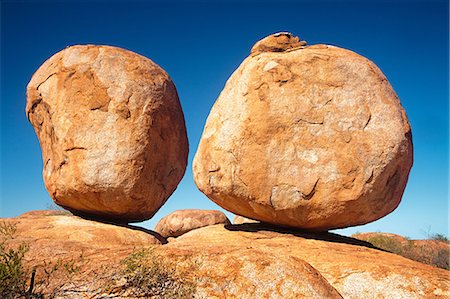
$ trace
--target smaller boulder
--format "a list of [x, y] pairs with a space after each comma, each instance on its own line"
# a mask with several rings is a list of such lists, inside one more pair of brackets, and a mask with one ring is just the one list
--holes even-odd
[[259, 221], [252, 219], [237, 215], [234, 217], [233, 224], [235, 224], [236, 225], [248, 223], [259, 223]]
[[155, 227], [155, 231], [166, 238], [171, 237], [177, 237], [186, 233], [192, 230], [207, 226], [218, 224], [231, 224], [229, 220], [223, 212], [215, 210], [203, 210], [189, 209], [187, 210], [178, 210], [162, 218]]

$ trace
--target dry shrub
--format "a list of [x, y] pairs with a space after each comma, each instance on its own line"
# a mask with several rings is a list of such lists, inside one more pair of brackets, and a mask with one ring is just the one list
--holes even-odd
[[[439, 235], [435, 238], [433, 238], [426, 243], [409, 240], [403, 241], [399, 240], [394, 237], [387, 236], [379, 234], [365, 238], [363, 239], [376, 247], [402, 256], [419, 262], [448, 270], [450, 270], [449, 264], [450, 254], [450, 249], [447, 238], [443, 238]], [[440, 244], [437, 242], [445, 242], [445, 248]], [[438, 244], [433, 244], [435, 242]]]
[[123, 261], [124, 269], [122, 274], [126, 281], [125, 289], [127, 289], [135, 296], [141, 296], [155, 298], [193, 298], [195, 291], [195, 285], [192, 279], [182, 271], [179, 270], [177, 261], [157, 254], [153, 248], [146, 248], [137, 250], [132, 253]]

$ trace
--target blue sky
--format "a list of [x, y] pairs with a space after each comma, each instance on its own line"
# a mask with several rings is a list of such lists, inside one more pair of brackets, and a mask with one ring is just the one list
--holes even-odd
[[52, 202], [43, 185], [41, 152], [37, 138], [25, 115], [25, 88], [34, 71], [50, 56], [68, 46], [76, 44], [103, 44], [123, 47], [148, 57], [165, 69], [176, 84], [185, 116], [190, 146], [189, 163], [186, 174], [175, 193], [154, 217], [141, 225], [152, 229], [160, 218], [174, 210], [188, 208], [219, 209], [197, 189], [192, 178], [191, 164], [209, 111], [229, 76], [249, 53], [251, 46], [258, 40], [273, 32], [289, 31], [299, 36], [310, 44], [325, 43], [348, 48], [374, 61], [384, 73], [397, 93], [406, 111], [412, 126], [415, 160], [404, 196], [399, 208], [385, 218], [367, 225], [337, 231], [346, 235], [358, 231], [382, 231], [396, 233], [415, 238], [426, 238], [428, 233], [448, 233], [449, 99], [449, 62], [448, 1], [328, 1], [218, 2], [103, 2], [67, 1], [63, 2], [37, 1], [1, 1], [1, 194], [0, 217], [13, 217], [30, 210], [44, 209]]

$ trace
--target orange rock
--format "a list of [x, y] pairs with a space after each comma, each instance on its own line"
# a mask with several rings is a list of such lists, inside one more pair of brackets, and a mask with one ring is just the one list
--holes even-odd
[[259, 41], [252, 47], [251, 51], [251, 55], [256, 55], [265, 52], [282, 52], [290, 50], [299, 48], [306, 45], [306, 41], [300, 41], [300, 39], [287, 32], [281, 32], [269, 36]]
[[108, 46], [83, 45], [69, 47], [51, 57], [36, 71], [27, 87], [27, 116], [34, 128], [41, 144], [44, 166], [43, 175], [46, 187], [55, 203], [77, 214], [119, 222], [135, 222], [151, 218], [173, 192], [184, 174], [187, 161], [188, 147], [184, 118], [174, 84], [165, 71], [149, 59], [127, 50]]
[[199, 189], [218, 205], [236, 214], [269, 223], [318, 231], [364, 224], [378, 219], [393, 211], [400, 202], [413, 160], [411, 134], [411, 129], [405, 113], [394, 91], [378, 67], [367, 59], [351, 51], [328, 45], [305, 46], [298, 39], [285, 32], [262, 40], [254, 46], [252, 53], [230, 77], [210, 113], [193, 164], [194, 179]]
[[[284, 265], [278, 268], [282, 274], [286, 269], [286, 263], [297, 267], [302, 264], [307, 263], [321, 275], [344, 298], [448, 298], [450, 294], [450, 272], [442, 269], [419, 263], [391, 253], [372, 248], [371, 244], [355, 239], [328, 233], [308, 233], [283, 230], [255, 223], [228, 226], [210, 226], [189, 232], [169, 243], [158, 248], [158, 252], [192, 256], [202, 255], [201, 261], [209, 259], [217, 260], [221, 255], [236, 251], [251, 262], [261, 266], [253, 268], [256, 276], [264, 274], [257, 272], [268, 270], [277, 263], [271, 256], [277, 257]], [[231, 259], [226, 262], [207, 263], [204, 267], [210, 269], [210, 275], [224, 271], [234, 274], [226, 277], [235, 277], [235, 275], [244, 275], [251, 267], [243, 268]], [[248, 278], [239, 283], [232, 279], [232, 286], [237, 286], [245, 295], [237, 298], [261, 298], [256, 293], [259, 288], [265, 290], [267, 281], [254, 282], [255, 288], [241, 287]], [[289, 293], [289, 288], [285, 288], [286, 293], [282, 294], [273, 289], [272, 298], [308, 298], [310, 294], [302, 296], [297, 293]], [[314, 283], [308, 280], [308, 284], [313, 288], [319, 286], [322, 291], [326, 285]], [[216, 288], [210, 288], [210, 294], [216, 295]], [[298, 285], [304, 285], [301, 281], [306, 275], [297, 280]], [[218, 286], [226, 285], [229, 280], [225, 280]], [[253, 262], [249, 257], [256, 251]], [[228, 298], [219, 295], [214, 298]], [[201, 276], [207, 281], [209, 276]], [[272, 278], [277, 280], [277, 274]]]
[[215, 210], [203, 210], [189, 209], [187, 210], [177, 210], [162, 218], [156, 225], [155, 230], [164, 237], [177, 237], [192, 230], [211, 225], [220, 224], [230, 224], [230, 222], [223, 212]]
[[[190, 278], [193, 284], [194, 298], [342, 298], [422, 298], [448, 298], [450, 294], [450, 280], [449, 271], [416, 262], [391, 253], [372, 248], [368, 242], [329, 233], [310, 233], [284, 230], [263, 224], [253, 223], [237, 225], [214, 225], [193, 230], [161, 246], [155, 233], [139, 231], [134, 229], [84, 220], [74, 216], [60, 215], [60, 212], [35, 213], [11, 219], [0, 219], [5, 222], [16, 225], [17, 231], [11, 242], [17, 245], [24, 241], [30, 244], [30, 249], [25, 256], [24, 265], [27, 270], [39, 265], [37, 279], [42, 279], [49, 266], [60, 260], [77, 262], [78, 270], [61, 280], [53, 274], [49, 287], [44, 287], [44, 292], [54, 292], [54, 288], [63, 285], [69, 287], [58, 291], [61, 298], [99, 297], [130, 298], [129, 286], [120, 267], [124, 265], [121, 261], [135, 249], [152, 248], [152, 258], [171, 261], [176, 275]], [[152, 274], [162, 270], [152, 268]], [[79, 261], [80, 253], [83, 253], [83, 260]], [[147, 277], [140, 277], [144, 282]]]
[[17, 244], [24, 242], [30, 245], [30, 249], [27, 253], [27, 262], [34, 265], [40, 264], [44, 261], [54, 261], [58, 259], [67, 259], [78, 257], [82, 254], [86, 257], [94, 258], [97, 262], [114, 261], [118, 262], [118, 259], [131, 252], [133, 247], [141, 246], [156, 245], [166, 241], [161, 236], [156, 233], [138, 227], [128, 226], [121, 226], [94, 221], [83, 219], [66, 212], [56, 211], [33, 211], [22, 215], [16, 218], [6, 218], [0, 219], [5, 223], [15, 225], [16, 231], [12, 241]]
[[162, 248], [158, 248], [158, 252], [163, 255], [182, 257], [194, 260], [198, 267], [194, 271], [189, 273], [194, 276], [196, 284], [195, 298], [213, 298], [217, 299], [238, 298], [272, 298], [276, 299], [303, 298], [342, 298], [336, 289], [313, 267], [301, 259], [288, 255], [281, 255], [264, 250], [260, 250], [256, 248], [242, 247], [231, 250], [221, 247], [215, 249], [209, 247], [202, 253], [197, 246], [190, 249], [177, 250], [176, 246]]
[[236, 215], [233, 221], [233, 224], [237, 224], [252, 223], [258, 223], [259, 221], [247, 218], [242, 216]]

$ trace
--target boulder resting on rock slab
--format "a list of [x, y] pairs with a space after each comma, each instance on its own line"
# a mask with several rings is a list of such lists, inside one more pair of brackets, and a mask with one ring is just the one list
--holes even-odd
[[27, 87], [26, 113], [37, 134], [41, 146], [44, 166], [43, 175], [46, 188], [55, 203], [79, 215], [121, 223], [136, 222], [151, 218], [174, 191], [184, 174], [187, 162], [188, 146], [184, 117], [175, 86], [167, 73], [150, 59], [124, 49], [108, 46], [78, 45], [69, 47], [53, 55], [36, 71]]
[[193, 163], [194, 179], [199, 189], [210, 199], [230, 212], [267, 223], [316, 231], [321, 231], [365, 224], [376, 220], [392, 212], [400, 203], [413, 161], [413, 151], [411, 129], [405, 112], [397, 96], [384, 75], [374, 63], [350, 50], [328, 45], [308, 45], [289, 33], [279, 33], [268, 37], [256, 43], [249, 57], [245, 59], [229, 79], [209, 114]]

